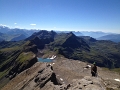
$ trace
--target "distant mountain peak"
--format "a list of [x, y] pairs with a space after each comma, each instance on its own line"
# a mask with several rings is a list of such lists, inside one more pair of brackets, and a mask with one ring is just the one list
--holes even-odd
[[110, 40], [114, 42], [120, 42], [120, 34], [111, 34], [107, 35], [97, 38], [97, 40]]
[[38, 32], [36, 32], [25, 40], [31, 40], [37, 36], [37, 37], [42, 39], [45, 38], [54, 38], [57, 33], [53, 31], [42, 30]]

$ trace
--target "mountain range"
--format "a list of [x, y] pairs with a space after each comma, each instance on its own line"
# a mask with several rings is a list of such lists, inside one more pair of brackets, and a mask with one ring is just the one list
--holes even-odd
[[[86, 63], [91, 63], [96, 62], [96, 64], [97, 66], [111, 69], [120, 68], [120, 43], [116, 43], [108, 40], [97, 40], [89, 36], [77, 36], [73, 33], [72, 32], [66, 33], [57, 33], [54, 31], [39, 30], [41, 31], [37, 32], [36, 32], [24, 40], [20, 41], [1, 41], [0, 44], [0, 82], [3, 84], [0, 84], [0, 88], [1, 88], [16, 77], [25, 70], [29, 68], [37, 62], [38, 62], [38, 57], [45, 58], [51, 57], [52, 55], [56, 55], [59, 62], [59, 63], [63, 63], [61, 65], [65, 66], [63, 62], [66, 57], [69, 60], [75, 60]], [[54, 77], [50, 76], [52, 77], [47, 79], [48, 81], [50, 79], [52, 82], [53, 78]], [[62, 70], [66, 69], [65, 71], [70, 70], [67, 68], [68, 67], [62, 69]], [[60, 69], [59, 65], [55, 67], [56, 72], [57, 72], [57, 69], [56, 68], [59, 67]], [[71, 65], [71, 61], [68, 62], [70, 63], [66, 65]], [[38, 71], [41, 73], [44, 71]], [[50, 75], [55, 75], [53, 73]], [[71, 72], [71, 71], [69, 73], [73, 74]], [[59, 82], [54, 81], [57, 83]], [[28, 72], [26, 71], [25, 71], [26, 73]], [[42, 76], [38, 77], [39, 78]], [[44, 83], [44, 78], [43, 81]]]
[[109, 34], [111, 35], [107, 35], [97, 38], [97, 40], [110, 40], [114, 42], [118, 42], [116, 43], [120, 42], [120, 34]]
[[[1, 32], [0, 37], [0, 41], [4, 41], [2, 40], [9, 41], [16, 41], [23, 40], [27, 38], [33, 34], [33, 33], [41, 31], [39, 30], [33, 29], [31, 30], [24, 29], [14, 28], [12, 29], [8, 27], [4, 26], [0, 26], [0, 34]], [[120, 35], [119, 34], [109, 33], [99, 32], [101, 31], [96, 32], [90, 31], [91, 32], [85, 31], [54, 31], [59, 34], [60, 33], [67, 33], [71, 32], [77, 36], [89, 36], [98, 40], [110, 40], [114, 42], [118, 42], [116, 43], [120, 42], [120, 38], [119, 40]]]
[[[120, 66], [119, 63], [120, 55], [119, 51], [120, 51], [119, 45], [120, 45], [119, 43], [111, 42], [113, 41], [103, 40], [97, 40], [91, 37], [87, 36], [79, 36], [79, 37], [72, 33], [73, 32], [67, 33], [61, 33], [57, 34], [56, 32], [52, 31], [40, 30], [42, 31], [37, 32], [33, 34], [29, 37], [27, 38], [23, 41], [15, 43], [14, 47], [15, 45], [20, 45], [16, 43], [18, 43], [30, 41], [29, 44], [37, 46], [38, 49], [43, 49], [47, 48], [49, 52], [51, 50], [66, 57], [67, 58], [73, 59], [77, 60], [86, 61], [90, 63], [96, 62], [98, 66], [106, 67], [111, 68], [115, 68]], [[7, 44], [4, 40], [4, 44], [2, 41], [1, 44], [1, 48], [6, 47], [7, 49], [7, 46], [12, 47], [12, 43], [14, 43], [15, 42], [7, 42]]]
[[106, 35], [113, 34], [111, 33], [107, 33], [99, 31], [94, 32], [92, 31], [55, 31], [58, 33], [67, 33], [71, 32], [75, 34], [77, 36], [89, 36], [94, 38], [98, 38]]
[[16, 41], [23, 40], [30, 36], [35, 32], [38, 32], [38, 30], [32, 30], [22, 29], [14, 28], [12, 29], [8, 27], [2, 26], [0, 26], [0, 41], [4, 40], [7, 41]]

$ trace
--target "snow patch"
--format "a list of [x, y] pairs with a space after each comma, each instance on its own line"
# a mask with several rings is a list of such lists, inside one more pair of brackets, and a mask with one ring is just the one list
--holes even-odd
[[86, 65], [90, 68], [91, 68], [91, 65]]
[[64, 81], [62, 80], [64, 79], [60, 78], [61, 81]]
[[55, 64], [54, 62], [53, 65]]
[[51, 58], [46, 58], [49, 59], [55, 59], [57, 57], [54, 55], [53, 54]]
[[120, 79], [113, 79], [116, 81], [120, 82]]
[[48, 64], [51, 66], [53, 66], [55, 63], [50, 64], [52, 63]]

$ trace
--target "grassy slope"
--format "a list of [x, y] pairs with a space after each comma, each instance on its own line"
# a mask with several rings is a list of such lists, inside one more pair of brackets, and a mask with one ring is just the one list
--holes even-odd
[[13, 46], [12, 45], [8, 47], [1, 49], [0, 50], [0, 59], [1, 57], [0, 62], [0, 79], [2, 83], [0, 84], [0, 88], [4, 86], [9, 80], [6, 78], [4, 78], [9, 72], [13, 67], [17, 66], [17, 64], [22, 65], [18, 68], [20, 69], [24, 68], [22, 67], [28, 64], [29, 60], [30, 60], [34, 57], [34, 53], [32, 52], [24, 52], [24, 48], [25, 46], [26, 48], [29, 43], [29, 41], [23, 44], [22, 42], [20, 46], [20, 44], [17, 44]]
[[[112, 68], [116, 67], [116, 68], [120, 67], [120, 49], [119, 47], [120, 45], [116, 43], [109, 41], [105, 41], [103, 40], [99, 41], [92, 39], [89, 38], [85, 40], [88, 44], [89, 46], [87, 46], [84, 42], [80, 42], [81, 40], [81, 38], [74, 38], [77, 40], [81, 43], [81, 46], [78, 48], [73, 48], [68, 45], [65, 47], [64, 48], [63, 44], [69, 44], [69, 42], [67, 42], [68, 38], [72, 35], [70, 34], [62, 34], [58, 36], [54, 39], [56, 40], [50, 44], [50, 48], [55, 51], [58, 52], [58, 53], [63, 55], [68, 58], [77, 59], [82, 61], [86, 61], [91, 63], [96, 62], [98, 66]], [[74, 44], [76, 42], [74, 42], [75, 40], [73, 40], [70, 44], [76, 45], [78, 43]], [[88, 47], [90, 46], [90, 50]], [[88, 40], [89, 39], [91, 40]]]

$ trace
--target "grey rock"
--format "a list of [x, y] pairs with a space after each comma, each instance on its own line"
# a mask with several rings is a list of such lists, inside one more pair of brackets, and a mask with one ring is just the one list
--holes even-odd
[[68, 90], [105, 90], [106, 89], [104, 84], [103, 83], [102, 79], [100, 78], [88, 76], [85, 76], [83, 79], [77, 80], [74, 79], [71, 86], [73, 87], [69, 87], [71, 88]]
[[83, 90], [105, 90], [105, 89], [97, 85], [90, 85], [92, 84], [89, 85], [82, 89]]
[[46, 83], [50, 81], [54, 84], [56, 85], [60, 85], [60, 83], [56, 77], [56, 74], [53, 72], [52, 67], [53, 66], [47, 66], [47, 67], [39, 71], [37, 76], [36, 76], [34, 80], [36, 84], [36, 86], [40, 86], [40, 88], [44, 87]]

